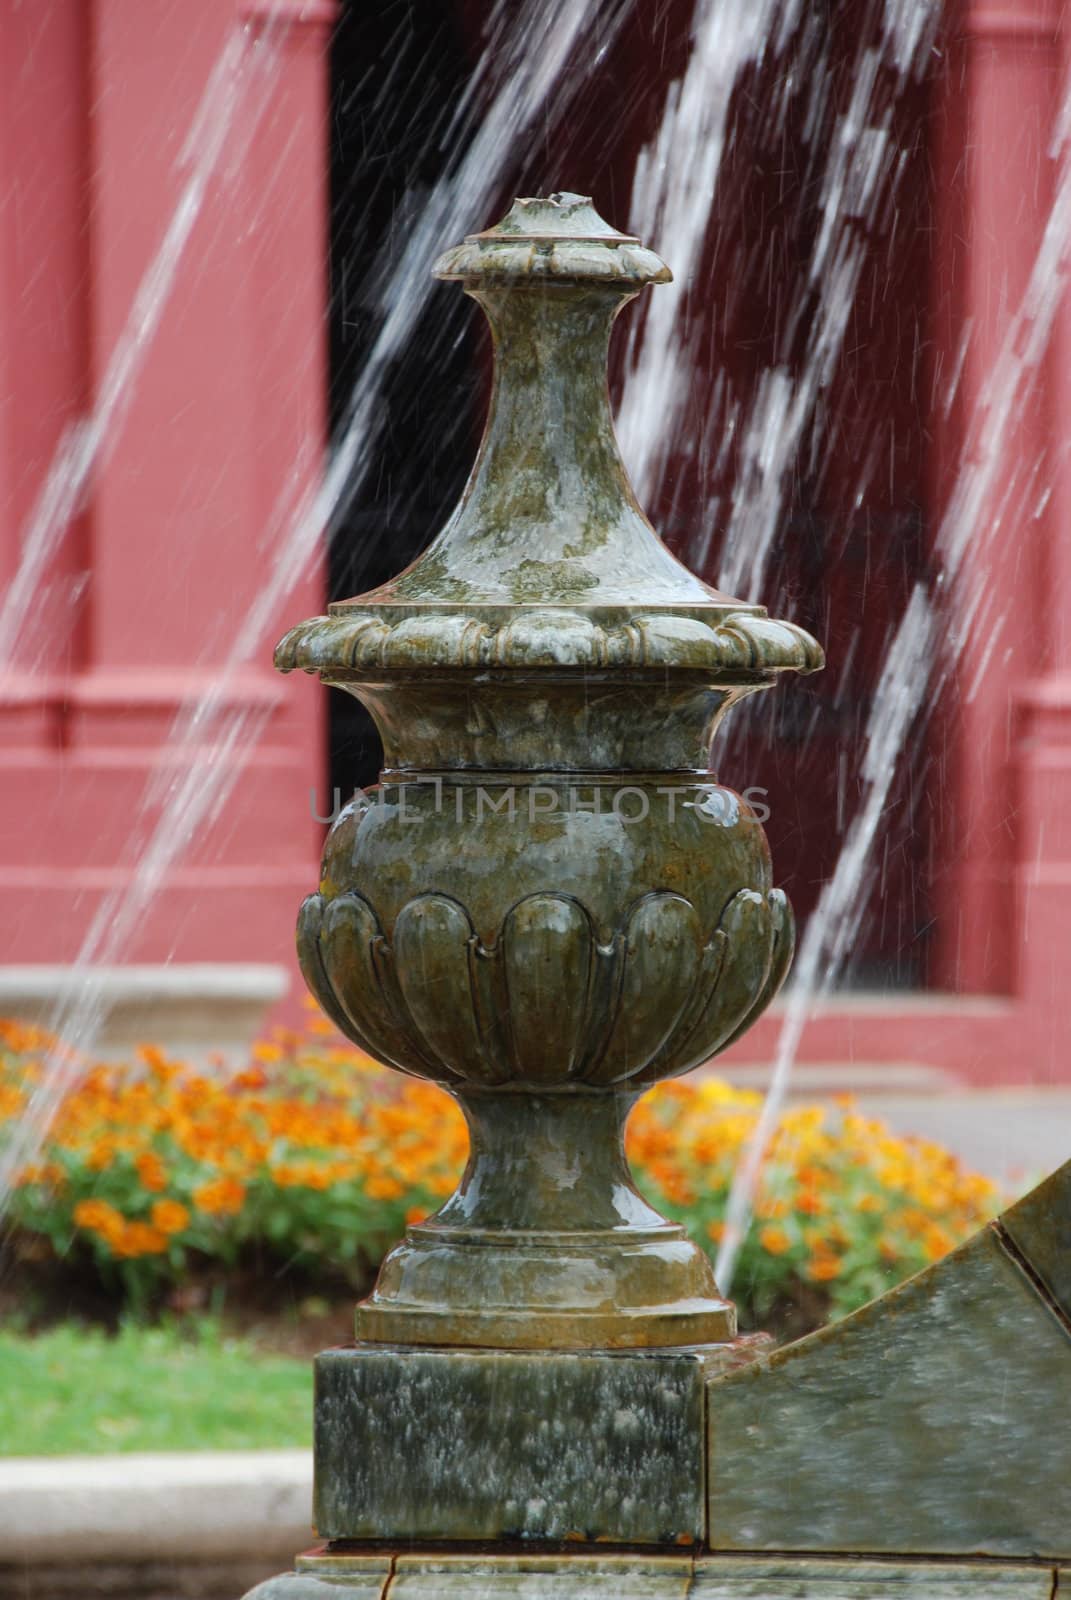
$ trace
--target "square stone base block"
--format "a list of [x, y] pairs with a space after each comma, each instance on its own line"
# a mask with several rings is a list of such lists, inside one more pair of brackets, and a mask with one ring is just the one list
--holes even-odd
[[618, 1352], [531, 1352], [429, 1349], [362, 1344], [328, 1350], [316, 1358], [315, 1443], [315, 1524], [321, 1537], [333, 1540], [580, 1540], [642, 1545], [695, 1545], [705, 1534], [706, 1381], [756, 1357], [766, 1347], [764, 1339], [742, 1338], [729, 1344], [685, 1349]]

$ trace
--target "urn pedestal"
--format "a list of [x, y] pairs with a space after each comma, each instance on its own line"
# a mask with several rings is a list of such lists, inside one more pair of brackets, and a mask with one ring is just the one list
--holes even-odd
[[607, 395], [606, 354], [613, 320], [630, 298], [670, 273], [637, 239], [614, 232], [580, 196], [517, 201], [503, 222], [446, 253], [434, 268], [481, 302], [495, 336], [496, 376], [489, 420], [474, 472], [455, 514], [422, 557], [392, 582], [291, 630], [276, 651], [280, 669], [301, 668], [359, 697], [374, 713], [386, 752], [380, 787], [346, 808], [327, 839], [320, 889], [301, 908], [298, 949], [308, 985], [342, 1032], [384, 1063], [441, 1083], [465, 1110], [472, 1154], [456, 1193], [385, 1258], [374, 1293], [357, 1309], [357, 1344], [318, 1359], [316, 1417], [317, 1522], [336, 1558], [360, 1541], [559, 1540], [650, 1546], [702, 1543], [705, 1524], [705, 1395], [708, 1379], [752, 1357], [704, 1254], [633, 1188], [622, 1146], [625, 1117], [645, 1087], [694, 1067], [731, 1043], [777, 992], [792, 956], [792, 912], [773, 886], [766, 838], [744, 800], [710, 776], [710, 741], [727, 710], [786, 671], [812, 672], [823, 658], [807, 633], [704, 585], [668, 554], [637, 504], [618, 454]]

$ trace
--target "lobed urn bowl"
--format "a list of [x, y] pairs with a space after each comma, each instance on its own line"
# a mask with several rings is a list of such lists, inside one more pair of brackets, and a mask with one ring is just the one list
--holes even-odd
[[636, 239], [613, 231], [582, 196], [519, 200], [498, 225], [444, 254], [434, 269], [480, 301], [492, 326], [497, 364], [491, 409], [477, 463], [457, 510], [423, 556], [392, 582], [293, 629], [277, 647], [277, 666], [303, 669], [358, 696], [374, 714], [386, 757], [378, 788], [349, 804], [328, 835], [320, 889], [303, 904], [297, 937], [302, 970], [313, 993], [342, 1032], [386, 1065], [439, 1082], [459, 1101], [470, 1127], [471, 1157], [455, 1194], [386, 1257], [373, 1295], [357, 1308], [357, 1337], [370, 1342], [511, 1349], [668, 1347], [724, 1342], [735, 1335], [734, 1309], [719, 1295], [707, 1256], [647, 1204], [632, 1184], [623, 1150], [623, 1123], [641, 1091], [726, 1049], [774, 996], [792, 958], [792, 911], [772, 882], [766, 837], [745, 800], [710, 777], [710, 740], [727, 709], [787, 671], [816, 671], [822, 652], [805, 631], [703, 585], [666, 551], [636, 501], [617, 451], [607, 392], [606, 357], [613, 318], [644, 286], [669, 280], [668, 268]]

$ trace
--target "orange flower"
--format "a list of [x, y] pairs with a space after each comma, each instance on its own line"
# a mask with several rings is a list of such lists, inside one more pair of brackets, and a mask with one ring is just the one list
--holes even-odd
[[170, 1065], [163, 1051], [157, 1046], [150, 1044], [142, 1044], [137, 1047], [137, 1053], [143, 1063], [152, 1070], [166, 1072]]
[[166, 1251], [168, 1240], [164, 1232], [148, 1223], [137, 1221], [129, 1221], [116, 1239], [109, 1241], [116, 1254], [126, 1258], [134, 1258], [145, 1255], [161, 1254]]
[[234, 1087], [244, 1089], [256, 1089], [263, 1088], [268, 1082], [267, 1075], [261, 1066], [252, 1066], [237, 1073], [232, 1081]]
[[774, 1226], [766, 1226], [761, 1229], [759, 1235], [760, 1246], [768, 1253], [774, 1255], [782, 1255], [789, 1250], [791, 1243], [789, 1236], [784, 1229]]
[[936, 1223], [931, 1223], [923, 1233], [923, 1246], [926, 1259], [931, 1262], [941, 1259], [952, 1247], [954, 1242], [946, 1230]]
[[102, 1172], [112, 1165], [116, 1152], [116, 1147], [114, 1139], [102, 1138], [96, 1141], [89, 1155], [86, 1159], [86, 1164], [90, 1171], [97, 1172]]
[[240, 1211], [245, 1199], [245, 1186], [233, 1178], [223, 1177], [203, 1183], [193, 1192], [193, 1202], [196, 1208], [208, 1215], [233, 1215]]
[[166, 1235], [171, 1236], [182, 1232], [190, 1222], [190, 1213], [184, 1205], [172, 1199], [164, 1199], [153, 1203], [151, 1210], [152, 1225]]
[[73, 1220], [77, 1226], [98, 1233], [106, 1237], [110, 1234], [117, 1234], [124, 1226], [125, 1220], [120, 1212], [108, 1202], [97, 1198], [91, 1198], [80, 1201], [74, 1206], [72, 1214]]
[[797, 1174], [797, 1180], [804, 1189], [820, 1189], [829, 1186], [833, 1181], [830, 1173], [824, 1169], [809, 1163], [800, 1167]]
[[386, 1175], [369, 1177], [364, 1184], [365, 1192], [369, 1198], [389, 1201], [399, 1198], [404, 1192], [404, 1185], [396, 1178]]
[[24, 1098], [21, 1092], [12, 1085], [0, 1084], [0, 1120], [13, 1119], [22, 1109], [24, 1102]]
[[826, 1208], [822, 1197], [810, 1190], [805, 1190], [797, 1196], [795, 1204], [796, 1210], [802, 1214], [812, 1216], [820, 1215]]
[[811, 1281], [818, 1282], [830, 1281], [840, 1275], [841, 1269], [841, 1261], [835, 1256], [824, 1253], [816, 1253], [809, 1262], [806, 1269], [806, 1275]]
[[158, 1193], [167, 1187], [167, 1174], [162, 1162], [157, 1154], [150, 1150], [138, 1155], [135, 1162], [136, 1171], [143, 1187], [150, 1192]]

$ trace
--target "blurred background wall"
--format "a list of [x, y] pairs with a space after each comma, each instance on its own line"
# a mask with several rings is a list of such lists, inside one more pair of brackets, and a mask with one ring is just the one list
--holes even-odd
[[[441, 288], [387, 376], [374, 424], [378, 464], [251, 648], [234, 660], [234, 640], [263, 590], [275, 523], [309, 488], [381, 323], [382, 289], [424, 198], [441, 179], [492, 8], [474, 0], [447, 3], [238, 0], [0, 0], [0, 141], [7, 198], [0, 212], [0, 567], [10, 582], [64, 433], [100, 401], [147, 267], [162, 244], [206, 136], [196, 109], [237, 23], [277, 58], [266, 87], [242, 88], [159, 317], [73, 519], [44, 568], [0, 678], [1, 1009], [56, 990], [102, 904], [137, 873], [172, 778], [229, 737], [218, 715], [175, 742], [175, 717], [211, 688], [258, 733], [234, 746], [240, 776], [171, 861], [132, 932], [113, 949], [120, 987], [145, 1033], [164, 997], [203, 1031], [246, 1027], [289, 972], [295, 907], [314, 882], [331, 797], [376, 779], [378, 740], [356, 701], [272, 674], [270, 645], [287, 624], [394, 573], [429, 540], [461, 489], [478, 442], [490, 361], [478, 315], [451, 287]], [[1050, 143], [1070, 38], [1063, 0], [949, 4], [929, 72], [889, 102], [902, 168], [886, 214], [857, 221], [866, 259], [838, 360], [824, 383], [822, 448], [801, 453], [761, 600], [825, 639], [830, 667], [793, 696], [767, 695], [718, 756], [723, 782], [766, 788], [776, 875], [805, 919], [832, 867], [859, 790], [859, 751], [882, 654], [916, 580], [928, 572], [934, 531], [969, 448], [971, 420], [1043, 241], [1057, 177]], [[1044, 464], [1032, 497], [994, 485], [982, 587], [1001, 602], [983, 607], [946, 694], [897, 771], [852, 964], [804, 1038], [805, 1060], [992, 1081], [1065, 1080], [1063, 954], [1071, 945], [1070, 548], [1066, 532], [1071, 391], [1067, 309], [1007, 459]], [[804, 136], [806, 84], [790, 84], [791, 47], [739, 75], [701, 273], [686, 287], [692, 424], [668, 458], [648, 511], [674, 550], [716, 582], [720, 529], [745, 466], [732, 421], [771, 371], [797, 376], [807, 358], [808, 299], [799, 292], [821, 223], [822, 140]], [[653, 138], [689, 51], [691, 0], [621, 7], [574, 94], [504, 161], [501, 195], [580, 189], [618, 226], [627, 226], [637, 154]], [[873, 9], [862, 0], [830, 0], [819, 14], [835, 109], [847, 106]], [[776, 1015], [737, 1048], [760, 1064], [775, 1045]], [[143, 1007], [121, 985], [124, 967], [141, 972]], [[616, 388], [628, 356], [619, 334]]]

